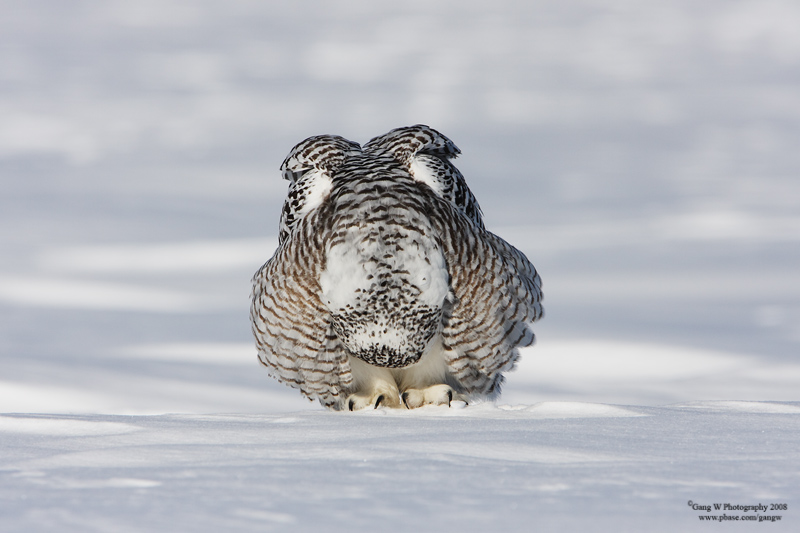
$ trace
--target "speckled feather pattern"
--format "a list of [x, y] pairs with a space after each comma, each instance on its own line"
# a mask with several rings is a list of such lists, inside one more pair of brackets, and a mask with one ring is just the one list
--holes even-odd
[[451, 140], [430, 127], [419, 125], [394, 130], [367, 143], [363, 149], [356, 143], [331, 135], [312, 137], [295, 146], [280, 168], [291, 184], [281, 217], [279, 246], [273, 257], [254, 275], [251, 320], [260, 359], [274, 377], [330, 408], [341, 409], [346, 396], [359, 392], [351, 363], [354, 357], [371, 365], [401, 373], [435, 352], [444, 354], [447, 375], [441, 378], [467, 396], [497, 395], [505, 371], [511, 370], [518, 356], [517, 347], [531, 345], [535, 339], [529, 324], [542, 317], [541, 279], [525, 255], [497, 236], [485, 230], [479, 205], [450, 159], [461, 153]]

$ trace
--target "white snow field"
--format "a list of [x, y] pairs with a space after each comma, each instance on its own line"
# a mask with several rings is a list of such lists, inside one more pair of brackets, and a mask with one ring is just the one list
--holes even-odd
[[[406, 1], [35, 0], [0, 3], [0, 532], [437, 531], [800, 531], [800, 149], [800, 4], [793, 0], [537, 1]], [[328, 412], [274, 381], [257, 362], [248, 324], [249, 277], [273, 253], [286, 184], [276, 171], [291, 146], [312, 134], [336, 133], [361, 142], [397, 126], [426, 122], [451, 137], [464, 153], [456, 162], [482, 205], [488, 227], [528, 254], [544, 279], [546, 317], [536, 325], [538, 344], [526, 349], [497, 402], [410, 411]]]
[[[363, 531], [376, 529], [416, 531], [700, 531], [727, 526], [705, 523], [705, 518], [728, 516], [757, 521], [729, 527], [792, 531], [797, 521], [797, 436], [800, 431], [800, 402], [695, 402], [664, 407], [634, 407], [575, 402], [547, 402], [517, 407], [471, 406], [463, 409], [423, 408], [418, 412], [376, 410], [354, 414], [305, 410], [276, 415], [242, 414], [125, 416], [115, 415], [5, 415], [0, 418], [3, 446], [3, 529], [10, 531], [207, 531], [291, 530]], [[688, 502], [700, 505], [767, 506], [759, 510], [717, 512], [693, 509]], [[769, 510], [785, 503], [789, 510]]]

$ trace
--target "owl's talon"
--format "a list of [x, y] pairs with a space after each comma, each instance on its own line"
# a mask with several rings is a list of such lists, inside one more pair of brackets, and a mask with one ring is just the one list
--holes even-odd
[[407, 408], [412, 409], [421, 407], [425, 405], [446, 405], [450, 407], [453, 400], [457, 400], [466, 401], [464, 397], [456, 392], [449, 385], [443, 384], [438, 384], [422, 389], [409, 389], [403, 392], [401, 397]]
[[356, 393], [352, 394], [347, 398], [346, 403], [349, 411], [357, 411], [365, 409], [394, 408], [402, 408], [403, 406], [400, 400], [399, 392], [383, 387], [377, 391], [373, 391], [371, 394], [361, 393]]

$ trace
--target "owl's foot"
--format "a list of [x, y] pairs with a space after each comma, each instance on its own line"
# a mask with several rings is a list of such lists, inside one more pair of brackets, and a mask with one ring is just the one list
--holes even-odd
[[369, 408], [374, 409], [386, 407], [387, 408], [402, 408], [403, 404], [401, 403], [398, 390], [388, 387], [383, 387], [374, 391], [370, 394], [360, 393], [356, 393], [349, 396], [346, 401], [347, 408], [351, 411], [355, 411]]
[[445, 405], [450, 406], [452, 401], [462, 401], [466, 402], [466, 398], [462, 395], [458, 393], [450, 386], [444, 384], [440, 384], [421, 389], [408, 389], [402, 393], [402, 398], [403, 402], [408, 409], [412, 409], [420, 407], [424, 405]]

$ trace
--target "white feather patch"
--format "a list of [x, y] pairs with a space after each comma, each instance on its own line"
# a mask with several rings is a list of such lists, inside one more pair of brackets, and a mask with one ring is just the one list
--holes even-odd
[[436, 177], [425, 163], [425, 158], [430, 156], [421, 155], [411, 159], [409, 169], [414, 179], [429, 186], [438, 196], [442, 197], [443, 195], [442, 183]]
[[418, 247], [409, 247], [401, 251], [388, 250], [378, 241], [359, 238], [364, 233], [363, 230], [351, 235], [344, 242], [331, 248], [326, 256], [326, 269], [320, 274], [320, 282], [325, 304], [333, 311], [355, 304], [357, 296], [366, 294], [375, 282], [378, 269], [372, 258], [380, 257], [382, 261], [391, 265], [392, 269], [409, 271], [410, 282], [420, 289], [419, 302], [434, 307], [440, 307], [448, 293], [448, 274], [443, 254], [433, 242], [424, 242]]
[[309, 183], [301, 185], [307, 189], [305, 197], [305, 201], [298, 213], [298, 217], [302, 217], [314, 209], [320, 206], [330, 193], [332, 189], [332, 179], [328, 174], [320, 170], [312, 170], [305, 175], [301, 181], [306, 181]]

